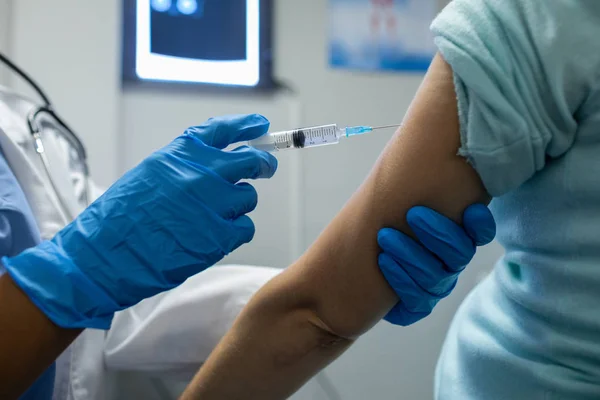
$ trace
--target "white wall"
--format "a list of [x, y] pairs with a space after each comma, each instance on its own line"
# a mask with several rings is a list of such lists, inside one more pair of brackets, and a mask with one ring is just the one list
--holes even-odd
[[[62, 113], [87, 142], [93, 174], [103, 183], [108, 183], [155, 148], [163, 145], [188, 126], [200, 123], [210, 116], [232, 113], [260, 112], [271, 119], [273, 130], [299, 125], [337, 122], [343, 124], [383, 124], [400, 122], [422, 78], [420, 74], [372, 74], [330, 70], [327, 66], [327, 0], [277, 0], [275, 36], [276, 75], [292, 84], [299, 91], [294, 99], [283, 96], [219, 96], [196, 92], [133, 90], [121, 92], [119, 79], [120, 45], [120, 1], [42, 0], [15, 0], [13, 7], [13, 25], [8, 43], [0, 27], [0, 50], [7, 43], [13, 57], [46, 88]], [[227, 261], [285, 267], [312, 242], [362, 181], [392, 132], [354, 139], [336, 147], [281, 155], [279, 172], [272, 180], [257, 183], [260, 197], [258, 209], [253, 215], [258, 230], [254, 242], [232, 255]], [[414, 327], [400, 329], [381, 323], [327, 370], [328, 374], [344, 400], [409, 398], [414, 399], [431, 398], [433, 370], [438, 352], [450, 319], [461, 300], [478, 279], [479, 273], [487, 271], [500, 253], [498, 246], [491, 246], [479, 252], [475, 262], [463, 276], [453, 295], [439, 306], [430, 318]], [[306, 391], [299, 399], [327, 398]], [[4, 9], [0, 0], [0, 24]]]
[[[10, 52], [10, 47], [12, 28], [11, 20], [12, 14], [12, 0], [0, 0], [0, 51], [6, 54]], [[9, 74], [5, 67], [0, 65], [0, 85], [7, 86], [9, 83]]]
[[[120, 37], [120, 1], [42, 0], [12, 0], [11, 37], [9, 43], [9, 55], [46, 90], [59, 112], [82, 138], [87, 145], [91, 168], [97, 181], [102, 184], [108, 184], [115, 179], [118, 167], [115, 161], [115, 151], [120, 133], [119, 119], [120, 97], [119, 83]], [[26, 86], [14, 77], [10, 81], [14, 87], [24, 90]], [[0, 0], [10, 4], [11, 0]]]

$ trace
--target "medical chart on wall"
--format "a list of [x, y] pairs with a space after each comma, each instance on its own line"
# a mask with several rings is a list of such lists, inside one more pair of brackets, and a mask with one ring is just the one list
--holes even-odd
[[330, 15], [329, 26], [330, 31], [329, 54], [329, 64], [335, 68], [374, 71], [426, 71], [436, 51], [429, 27], [440, 9], [438, 0], [329, 0]]

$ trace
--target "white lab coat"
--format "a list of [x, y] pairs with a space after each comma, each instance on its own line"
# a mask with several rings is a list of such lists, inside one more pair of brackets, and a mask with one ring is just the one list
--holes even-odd
[[[178, 288], [146, 300], [127, 310], [117, 313], [109, 331], [87, 329], [59, 359], [55, 395], [56, 400], [166, 399], [175, 398], [204, 361], [252, 295], [265, 283], [280, 272], [276, 268], [237, 266], [217, 266], [189, 279]], [[60, 209], [56, 195], [46, 175], [41, 162], [33, 147], [33, 142], [26, 123], [26, 114], [35, 106], [33, 102], [4, 88], [0, 88], [0, 146], [8, 163], [24, 191], [35, 217], [43, 239], [49, 239], [70, 220]], [[53, 163], [54, 177], [65, 177], [55, 181], [72, 214], [76, 215], [85, 208], [80, 196], [84, 187], [82, 177], [69, 167], [67, 155], [61, 139], [46, 135], [44, 139], [45, 150], [65, 154], [64, 164]], [[91, 183], [90, 199], [97, 198], [101, 191]]]

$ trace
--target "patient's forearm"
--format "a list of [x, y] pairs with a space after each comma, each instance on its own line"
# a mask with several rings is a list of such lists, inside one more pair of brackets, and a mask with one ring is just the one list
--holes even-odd
[[378, 229], [392, 227], [410, 233], [405, 220], [406, 212], [414, 205], [428, 206], [458, 221], [464, 209], [472, 203], [486, 201], [488, 197], [475, 171], [456, 153], [460, 145], [456, 101], [450, 67], [437, 56], [407, 115], [403, 126], [388, 145], [366, 181], [339, 214], [302, 258], [261, 290], [244, 311], [230, 332], [220, 344], [201, 370], [184, 398], [221, 399], [280, 399], [286, 397], [348, 347], [354, 339], [372, 327], [398, 300], [377, 267], [378, 248], [376, 240]]
[[182, 399], [221, 399], [258, 399], [262, 400], [283, 399], [296, 390], [317, 370], [321, 369], [338, 356], [349, 346], [350, 342], [326, 331], [320, 327], [314, 313], [307, 304], [303, 306], [293, 298], [288, 298], [279, 291], [287, 284], [276, 277], [263, 288], [252, 300], [238, 319], [224, 341], [219, 344], [201, 371], [184, 395]]

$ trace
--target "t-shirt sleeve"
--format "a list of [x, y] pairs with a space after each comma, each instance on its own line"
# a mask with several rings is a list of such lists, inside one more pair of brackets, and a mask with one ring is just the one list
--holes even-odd
[[480, 176], [489, 194], [496, 197], [517, 188], [546, 166], [548, 159], [559, 157], [573, 145], [579, 122], [576, 117], [578, 109], [589, 95], [600, 72], [600, 52], [596, 49], [600, 32], [600, 0], [453, 0], [432, 23], [432, 31], [440, 53], [453, 70], [458, 104], [461, 135], [461, 154], [469, 160]]

